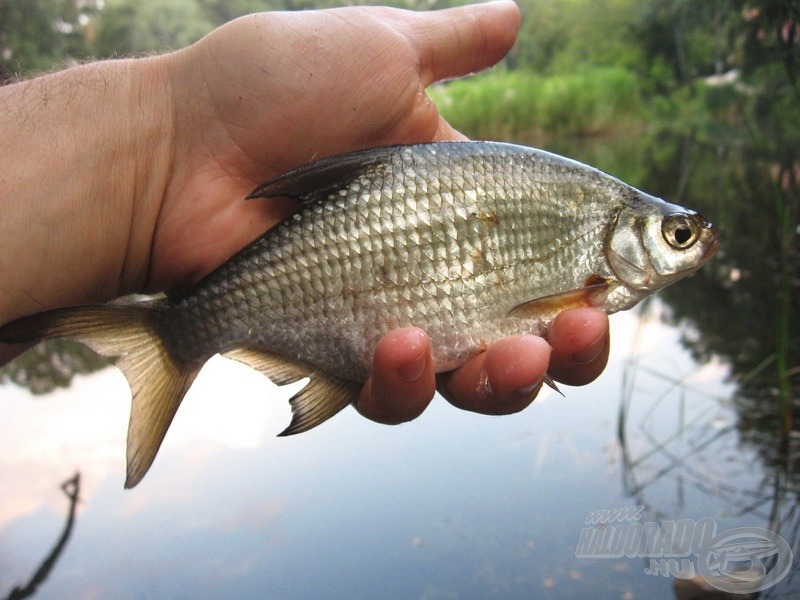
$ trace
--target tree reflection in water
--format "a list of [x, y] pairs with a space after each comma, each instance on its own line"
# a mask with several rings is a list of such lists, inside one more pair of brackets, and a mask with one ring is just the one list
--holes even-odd
[[[665, 289], [660, 298], [668, 305], [661, 318], [682, 330], [682, 342], [701, 366], [715, 359], [727, 364], [734, 389], [729, 397], [716, 397], [692, 386], [691, 373], [678, 375], [663, 364], [649, 366], [634, 353], [627, 361], [618, 425], [626, 492], [647, 508], [655, 520], [665, 511], [648, 491], [670, 480], [675, 484], [675, 502], [680, 505], [687, 486], [716, 500], [716, 504], [741, 521], [754, 522], [783, 536], [793, 548], [796, 562], [800, 551], [800, 476], [797, 469], [800, 446], [797, 415], [800, 408], [800, 246], [800, 158], [786, 146], [702, 141], [691, 138], [661, 140], [673, 146], [661, 168], [648, 169], [653, 182], [647, 189], [709, 214], [722, 231], [723, 243], [716, 259], [695, 276], [691, 285]], [[678, 424], [652, 423], [644, 417], [632, 419], [633, 402], [653, 402], [633, 395], [634, 389], [641, 390], [642, 381], [657, 391], [655, 402], [676, 402], [680, 407]], [[791, 585], [795, 568], [779, 588], [763, 592], [767, 598]], [[732, 419], [722, 416], [729, 405]]]

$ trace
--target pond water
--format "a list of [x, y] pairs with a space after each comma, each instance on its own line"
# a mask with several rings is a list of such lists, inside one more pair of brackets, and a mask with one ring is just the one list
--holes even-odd
[[[800, 158], [788, 151], [705, 134], [682, 137], [652, 134], [546, 146], [605, 169], [656, 195], [701, 210], [721, 227], [725, 242], [719, 256], [704, 270], [630, 312], [613, 316], [610, 365], [597, 382], [582, 388], [564, 388], [565, 398], [547, 390], [522, 414], [495, 418], [460, 412], [438, 397], [419, 420], [397, 427], [379, 426], [348, 410], [312, 432], [288, 438], [275, 437], [289, 423], [288, 390], [277, 388], [257, 373], [217, 356], [208, 364], [189, 393], [149, 474], [135, 490], [122, 490], [129, 393], [124, 377], [112, 367], [74, 376], [71, 385], [40, 396], [7, 380], [0, 388], [0, 597], [38, 577], [37, 599], [324, 598], [596, 598], [607, 599], [717, 597], [685, 594], [682, 577], [725, 563], [723, 532], [755, 526], [773, 532], [761, 575], [777, 578], [776, 569], [790, 571], [760, 597], [799, 597], [800, 515], [797, 457], [798, 321], [798, 185]], [[591, 536], [632, 531], [634, 523], [651, 524], [663, 533], [680, 521], [696, 533], [712, 520], [719, 536], [713, 549], [688, 547], [681, 557], [679, 535], [648, 551], [616, 556]], [[94, 366], [83, 354], [66, 353], [5, 372], [36, 390]], [[80, 472], [80, 498], [64, 544], [58, 544], [69, 518], [71, 486], [59, 486]], [[753, 566], [730, 555], [729, 570]], [[630, 509], [615, 520], [600, 510]], [[743, 534], [732, 541], [744, 548]]]

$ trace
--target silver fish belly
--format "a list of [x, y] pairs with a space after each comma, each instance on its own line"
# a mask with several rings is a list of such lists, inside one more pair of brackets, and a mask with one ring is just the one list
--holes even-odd
[[302, 432], [326, 420], [352, 401], [369, 372], [376, 343], [393, 328], [414, 325], [428, 331], [438, 372], [453, 369], [500, 337], [515, 333], [544, 334], [558, 312], [572, 306], [595, 306], [609, 313], [631, 307], [646, 296], [698, 269], [715, 251], [719, 237], [711, 225], [696, 213], [645, 194], [595, 168], [536, 149], [494, 142], [445, 142], [372, 149], [319, 160], [284, 174], [259, 186], [248, 198], [289, 196], [301, 205], [300, 210], [238, 253], [182, 297], [130, 306], [110, 305], [67, 308], [23, 318], [0, 329], [0, 341], [17, 342], [65, 336], [85, 342], [102, 354], [114, 356], [132, 386], [133, 402], [129, 430], [127, 488], [137, 483], [149, 468], [182, 398], [204, 361], [218, 352], [251, 365], [281, 385], [310, 375], [311, 382], [291, 400], [294, 420], [284, 434]]

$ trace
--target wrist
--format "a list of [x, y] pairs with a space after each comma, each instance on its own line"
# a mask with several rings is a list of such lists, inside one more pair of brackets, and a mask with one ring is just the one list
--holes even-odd
[[0, 154], [5, 158], [0, 166], [0, 204], [4, 213], [0, 225], [0, 281], [9, 282], [0, 298], [0, 321], [66, 304], [105, 300], [136, 289], [146, 280], [148, 248], [145, 241], [158, 213], [159, 188], [163, 189], [168, 170], [172, 110], [166, 110], [169, 84], [158, 76], [157, 58], [129, 61], [111, 61], [88, 64], [0, 89], [0, 103], [4, 114], [0, 122]]
[[116, 182], [120, 198], [128, 198], [126, 205], [130, 206], [129, 234], [127, 251], [121, 275], [119, 295], [142, 291], [148, 282], [154, 233], [173, 172], [175, 133], [175, 114], [170, 70], [171, 54], [125, 61], [129, 74], [128, 102], [122, 112], [128, 123], [124, 138], [127, 142], [119, 147], [124, 156], [118, 157], [124, 168]]

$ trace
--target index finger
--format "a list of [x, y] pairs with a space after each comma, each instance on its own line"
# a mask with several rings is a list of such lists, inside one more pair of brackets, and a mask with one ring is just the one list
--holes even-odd
[[550, 374], [556, 381], [573, 386], [585, 385], [597, 378], [604, 369], [608, 361], [610, 340], [608, 315], [594, 308], [575, 308], [560, 313], [555, 320], [548, 334], [547, 338], [553, 349], [549, 370]]

